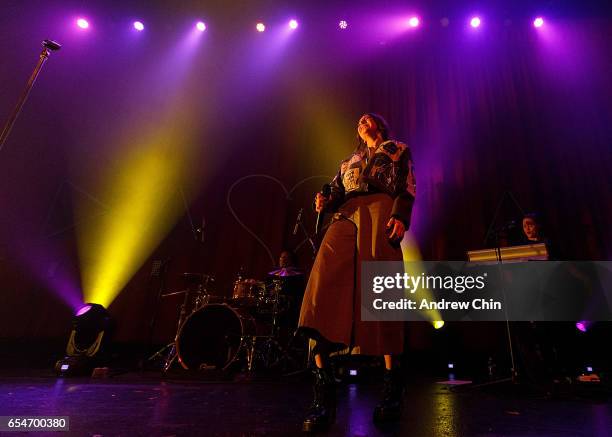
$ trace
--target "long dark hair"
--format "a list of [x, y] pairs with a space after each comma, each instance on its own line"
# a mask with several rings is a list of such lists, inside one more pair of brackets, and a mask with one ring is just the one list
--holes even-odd
[[[369, 112], [361, 116], [367, 116], [371, 117], [375, 122], [377, 127], [381, 134], [383, 141], [387, 141], [390, 136], [390, 130], [389, 126], [387, 122], [381, 115], [374, 113]], [[357, 133], [357, 145], [354, 152], [362, 152], [367, 146], [365, 142], [361, 138]]]

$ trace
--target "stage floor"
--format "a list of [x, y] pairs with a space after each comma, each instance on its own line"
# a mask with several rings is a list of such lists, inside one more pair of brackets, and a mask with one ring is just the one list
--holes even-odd
[[[259, 381], [225, 382], [211, 382], [164, 379], [152, 375], [128, 374], [113, 378], [101, 379], [38, 377], [0, 377], [0, 416], [53, 415], [70, 417], [70, 432], [57, 435], [94, 436], [123, 436], [300, 435], [301, 420], [310, 400], [310, 386], [305, 379], [271, 379]], [[532, 393], [519, 394], [509, 389], [466, 390], [454, 391], [428, 378], [416, 379], [408, 385], [402, 420], [398, 423], [381, 428], [371, 423], [372, 410], [379, 397], [381, 385], [370, 383], [343, 384], [338, 389], [339, 402], [337, 422], [326, 435], [339, 436], [355, 436], [396, 435], [422, 437], [480, 436], [601, 437], [612, 435], [612, 404], [605, 399], [579, 398], [575, 396], [555, 399]]]

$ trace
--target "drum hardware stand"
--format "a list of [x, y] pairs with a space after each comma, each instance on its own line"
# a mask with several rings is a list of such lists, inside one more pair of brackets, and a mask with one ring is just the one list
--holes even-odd
[[[305, 355], [305, 362], [303, 363], [303, 367], [283, 375], [283, 376], [287, 377], [291, 377], [301, 375], [309, 371], [309, 366], [311, 355], [311, 345], [308, 341], [308, 349]], [[283, 360], [288, 361], [291, 348], [293, 344], [297, 338], [299, 334], [299, 328], [294, 330], [293, 334], [286, 347], [283, 355], [279, 361], [280, 362]]]
[[152, 361], [162, 356], [167, 352], [162, 368], [162, 373], [165, 374], [170, 368], [177, 357], [176, 343], [182, 326], [187, 316], [187, 307], [191, 294], [191, 290], [188, 288], [184, 290], [163, 295], [161, 297], [166, 297], [182, 293], [185, 295], [184, 300], [180, 307], [180, 311], [174, 341], [166, 345], [150, 357], [149, 357], [147, 361]]
[[[275, 335], [263, 335], [261, 336], [253, 336], [247, 337], [245, 342], [246, 346], [245, 347], [247, 363], [247, 373], [252, 374], [255, 361], [257, 356], [260, 356], [264, 368], [269, 369], [281, 359], [279, 359], [272, 363], [271, 353], [274, 348], [278, 349], [280, 355], [284, 352], [282, 347], [275, 338]], [[264, 340], [263, 345], [261, 344], [261, 340]]]
[[[279, 304], [282, 288], [281, 282], [276, 282], [274, 285], [274, 299], [272, 311], [272, 327], [270, 335], [266, 336], [267, 356], [266, 367], [269, 368], [278, 363], [286, 351], [284, 349], [279, 342], [278, 339], [280, 335], [280, 329], [278, 317], [280, 312]], [[270, 362], [270, 353], [273, 347], [277, 348], [279, 353], [279, 358], [273, 363]]]
[[[284, 361], [289, 361], [291, 348], [293, 344], [298, 336], [299, 330], [296, 328], [285, 347], [279, 342], [280, 328], [278, 317], [280, 313], [279, 304], [280, 304], [279, 300], [281, 289], [281, 284], [276, 284], [275, 298], [272, 314], [272, 329], [270, 335], [264, 336], [253, 337], [253, 340], [261, 339], [265, 339], [263, 346], [267, 349], [262, 353], [266, 353], [265, 357], [263, 361], [265, 367], [269, 369], [279, 365]], [[285, 376], [300, 374], [307, 370], [308, 364], [308, 356], [307, 354], [306, 359], [305, 367], [291, 373]], [[271, 355], [274, 351], [278, 352], [278, 358], [272, 361], [273, 357]], [[256, 350], [256, 346], [251, 349]]]
[[[201, 279], [198, 284], [198, 289], [196, 293], [196, 298], [194, 301], [194, 306], [192, 310], [192, 314], [203, 306], [208, 304], [210, 300], [211, 295], [209, 292], [209, 285], [215, 281], [214, 277], [206, 274], [202, 274]], [[185, 272], [184, 276], [188, 275]]]
[[[162, 297], [165, 286], [165, 280], [167, 269], [170, 259], [153, 262], [152, 270], [150, 275], [151, 279], [156, 276], [160, 277], [160, 281], [156, 296], [155, 307], [149, 323], [148, 342], [145, 350], [145, 354], [149, 351], [153, 343], [153, 332], [156, 324], [160, 302]], [[143, 363], [144, 356], [140, 363], [140, 368], [143, 369], [145, 364], [158, 358], [159, 352], [148, 358]]]
[[[281, 359], [272, 362], [272, 350], [277, 349], [280, 357], [285, 352], [283, 348], [277, 340], [280, 328], [278, 323], [280, 288], [280, 284], [275, 284], [273, 307], [272, 308], [272, 326], [269, 335], [256, 335], [245, 338], [241, 338], [241, 344], [245, 344], [246, 357], [247, 361], [247, 373], [252, 375], [255, 359], [258, 355], [263, 357], [261, 360], [264, 368], [269, 369]], [[263, 339], [263, 345], [261, 341]]]

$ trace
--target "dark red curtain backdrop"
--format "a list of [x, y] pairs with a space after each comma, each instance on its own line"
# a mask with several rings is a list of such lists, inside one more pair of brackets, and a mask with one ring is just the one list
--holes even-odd
[[[296, 248], [301, 265], [308, 269], [312, 253], [300, 234], [292, 235], [297, 210], [304, 207], [306, 227], [313, 229], [315, 217], [310, 208], [313, 193], [337, 170], [338, 162], [354, 148], [354, 124], [362, 112], [375, 111], [387, 117], [395, 137], [412, 145], [418, 178], [417, 201], [411, 230], [424, 259], [463, 259], [467, 250], [483, 247], [485, 234], [504, 192], [509, 190], [524, 210], [542, 212], [550, 236], [555, 240], [567, 259], [610, 259], [612, 255], [612, 178], [612, 51], [612, 27], [607, 19], [582, 19], [561, 21], [555, 28], [558, 38], [550, 42], [525, 27], [499, 25], [476, 37], [451, 28], [433, 27], [406, 42], [375, 36], [330, 43], [328, 34], [305, 34], [279, 66], [269, 72], [273, 79], [255, 93], [252, 101], [236, 90], [250, 87], [247, 79], [238, 84], [222, 82], [235, 59], [216, 65], [217, 73], [206, 83], [216, 89], [216, 108], [206, 110], [207, 134], [201, 138], [208, 172], [201, 186], [189, 189], [192, 198], [185, 215], [137, 273], [109, 309], [117, 321], [117, 340], [145, 341], [160, 279], [150, 276], [153, 260], [169, 260], [165, 290], [181, 289], [181, 272], [192, 271], [215, 274], [217, 294], [230, 294], [232, 282], [241, 266], [250, 277], [262, 278], [283, 247]], [[54, 136], [44, 136], [25, 128], [42, 118], [40, 111], [58, 107], [35, 94], [0, 159], [0, 202], [5, 228], [36, 245], [57, 244], [65, 249], [59, 263], [78, 273], [74, 226], [50, 238], [30, 231], [43, 225], [54, 194], [65, 180], [72, 180], [62, 164], [83, 141], [78, 126], [56, 114]], [[0, 264], [2, 295], [0, 337], [58, 337], [65, 334], [71, 313], [46, 284], [28, 273], [29, 266], [16, 257], [13, 237], [1, 246]], [[161, 304], [154, 339], [160, 343], [172, 337], [179, 299], [168, 299]], [[500, 210], [500, 221], [517, 218], [519, 212], [508, 202]], [[193, 237], [190, 224], [204, 225], [203, 242]], [[10, 107], [15, 93], [1, 93], [2, 108]], [[110, 110], [114, 103], [107, 93], [99, 99]], [[24, 72], [9, 82], [21, 84]], [[3, 78], [14, 74], [3, 66]], [[237, 216], [257, 239], [237, 222]], [[70, 210], [69, 199], [60, 210]], [[75, 196], [69, 188], [66, 200]]]

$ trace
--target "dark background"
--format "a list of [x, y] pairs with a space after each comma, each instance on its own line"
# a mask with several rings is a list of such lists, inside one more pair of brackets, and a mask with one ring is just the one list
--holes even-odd
[[[182, 288], [181, 272], [206, 272], [216, 276], [216, 294], [227, 295], [241, 266], [249, 277], [262, 278], [283, 247], [296, 248], [301, 266], [310, 267], [312, 251], [291, 233], [298, 208], [304, 208], [307, 228], [314, 228], [311, 198], [355, 145], [354, 126], [360, 115], [369, 110], [386, 116], [395, 137], [412, 145], [419, 186], [410, 235], [425, 260], [464, 259], [467, 250], [483, 247], [486, 230], [505, 191], [510, 190], [524, 211], [541, 211], [549, 234], [567, 259], [611, 259], [612, 190], [609, 177], [612, 166], [612, 66], [610, 8], [604, 4], [573, 2], [437, 2], [413, 6], [425, 22], [419, 30], [394, 35], [384, 21], [413, 10], [394, 2], [134, 2], [70, 2], [4, 1], [0, 7], [0, 35], [4, 44], [0, 69], [0, 119], [6, 119], [37, 59], [42, 38], [55, 38], [65, 46], [48, 60], [0, 156], [0, 339], [65, 338], [72, 311], [56, 285], [59, 275], [79, 284], [78, 235], [91, 231], [87, 220], [75, 219], [75, 204], [89, 204], [93, 215], [100, 199], [91, 182], [124, 153], [127, 137], [137, 137], [182, 110], [189, 112], [190, 141], [195, 153], [185, 186], [173, 188], [187, 203], [174, 202], [178, 219], [109, 308], [117, 323], [116, 340], [123, 342], [145, 342], [161, 278], [151, 277], [153, 260], [168, 260], [165, 290]], [[174, 56], [180, 39], [200, 16], [209, 24], [204, 39], [189, 63]], [[172, 338], [179, 299], [163, 301], [153, 339], [160, 344]], [[462, 325], [456, 333], [464, 344], [496, 344], [503, 332]], [[435, 342], [428, 326], [416, 324], [409, 337], [414, 348], [430, 348]], [[300, 28], [281, 44], [275, 31], [293, 16], [300, 18]], [[486, 18], [479, 32], [467, 31], [465, 21], [474, 10]], [[82, 13], [94, 23], [88, 35], [75, 30], [72, 19]], [[501, 206], [500, 223], [521, 216], [511, 201]], [[138, 17], [148, 26], [137, 41], [128, 27]], [[540, 33], [530, 24], [536, 13], [548, 20]], [[262, 36], [251, 30], [260, 18], [270, 29]], [[265, 244], [266, 248], [237, 222], [229, 207]], [[348, 17], [349, 30], [341, 33], [337, 28], [338, 17]], [[191, 225], [204, 226], [203, 241], [194, 238]], [[440, 18], [449, 17], [449, 27], [440, 26]], [[289, 191], [299, 183], [289, 197], [273, 177]]]

